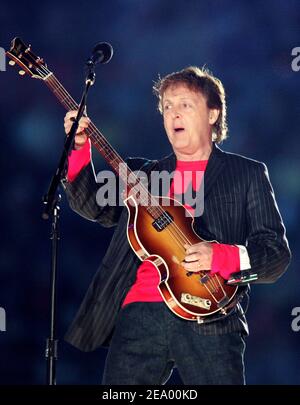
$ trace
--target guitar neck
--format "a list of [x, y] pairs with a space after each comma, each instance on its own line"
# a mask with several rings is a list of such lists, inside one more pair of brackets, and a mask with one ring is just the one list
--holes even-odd
[[[110, 166], [118, 176], [120, 176], [125, 183], [129, 188], [132, 188], [132, 184], [128, 184], [128, 172], [130, 172], [129, 168], [125, 162], [113, 148], [93, 123], [92, 122], [86, 131], [90, 138], [93, 145], [103, 157]], [[44, 80], [47, 85], [60, 102], [68, 111], [73, 110], [77, 110], [79, 106], [78, 105], [71, 96], [57, 79], [53, 73], [50, 73]]]
[[[20, 75], [28, 74], [33, 78], [43, 80], [66, 110], [78, 110], [79, 106], [70, 95], [49, 69], [42, 58], [34, 54], [31, 50], [31, 45], [27, 46], [20, 38], [16, 37], [12, 41], [10, 50], [5, 53], [11, 59], [9, 63], [12, 66], [16, 64], [21, 66]], [[131, 170], [120, 156], [107, 141], [95, 125], [91, 122], [89, 126], [86, 130], [87, 135], [89, 136], [93, 145], [103, 157], [116, 174], [123, 180], [127, 194], [136, 187], [139, 197], [138, 204], [142, 203], [154, 218], [160, 215], [163, 209], [157, 209], [157, 202], [152, 208], [152, 197], [149, 192], [147, 187], [143, 186], [143, 181]], [[136, 198], [137, 193], [134, 193]]]
[[[159, 204], [157, 202], [152, 208], [151, 203], [153, 199], [147, 188], [145, 188], [137, 175], [133, 172], [130, 169], [126, 163], [113, 148], [93, 123], [91, 123], [86, 131], [90, 138], [93, 145], [99, 152], [114, 171], [123, 181], [125, 183], [127, 192], [128, 193], [138, 185], [144, 191], [139, 196], [141, 205], [147, 206], [147, 209], [150, 214], [155, 219], [159, 217], [163, 211], [162, 207], [158, 208]], [[56, 78], [53, 73], [49, 73], [44, 79], [48, 87], [49, 87], [60, 102], [68, 111], [73, 110], [77, 110], [79, 106]]]

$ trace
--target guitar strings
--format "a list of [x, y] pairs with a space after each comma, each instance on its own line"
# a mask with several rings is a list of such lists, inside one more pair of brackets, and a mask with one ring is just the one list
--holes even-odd
[[[49, 84], [55, 93], [60, 96], [59, 98], [62, 104], [68, 109], [79, 109], [77, 104], [63, 87], [53, 74], [46, 67], [42, 67], [43, 70], [37, 69], [40, 74], [45, 73], [47, 77], [44, 81]], [[109, 158], [115, 155], [122, 161], [121, 157], [112, 149], [107, 148], [106, 143], [104, 143], [105, 147], [102, 146], [101, 141], [97, 139], [96, 135], [103, 137], [103, 136], [94, 124], [91, 122], [92, 130], [91, 128], [89, 136], [93, 135], [92, 139], [97, 145], [95, 146], [100, 146], [102, 150], [104, 150]], [[182, 244], [184, 242], [191, 245], [191, 243], [174, 221], [173, 223], [170, 224], [176, 233], [174, 234], [169, 227], [166, 228], [171, 234], [175, 240], [178, 244], [181, 249], [183, 247]], [[213, 277], [208, 276], [212, 289], [217, 291], [218, 287]], [[158, 208], [154, 210], [163, 215], [166, 213], [159, 205]], [[201, 271], [197, 274], [203, 275], [208, 273]], [[143, 184], [141, 184], [144, 189], [149, 196], [148, 190], [143, 187]], [[218, 277], [217, 279], [218, 284], [220, 284]], [[209, 292], [213, 295], [210, 289]], [[183, 241], [181, 239], [183, 237]]]
[[[66, 92], [54, 75], [51, 78], [56, 86], [55, 92], [59, 93], [65, 97], [61, 97], [62, 102], [63, 102], [69, 98], [71, 100], [71, 104], [69, 106], [68, 103], [63, 103], [70, 109], [74, 109], [78, 108], [78, 106], [68, 93]], [[175, 228], [174, 231], [180, 231], [181, 235], [177, 235], [170, 231], [172, 230], [167, 228], [172, 235], [175, 240], [178, 244], [181, 249], [182, 245], [182, 241], [180, 240], [180, 236], [183, 236], [185, 242], [189, 243], [191, 246], [191, 243], [177, 226], [178, 225], [171, 223], [172, 227]], [[215, 290], [219, 289], [218, 288], [217, 284], [215, 283], [213, 278], [210, 278], [211, 286]], [[102, 150], [105, 149], [105, 151], [109, 156], [113, 155], [114, 149], [113, 151], [107, 150], [109, 148], [103, 148], [102, 146]], [[92, 122], [92, 124], [94, 131], [92, 131], [91, 130], [89, 135], [95, 135], [95, 131], [99, 131], [98, 130]], [[163, 214], [165, 213], [164, 209], [163, 211], [159, 206], [158, 211]], [[98, 139], [96, 139], [98, 145], [99, 142]], [[145, 188], [144, 190], [148, 193], [148, 192]], [[101, 133], [100, 132], [101, 137], [103, 137]], [[48, 80], [50, 81], [50, 76]], [[219, 279], [218, 282], [219, 284]]]
[[[78, 108], [77, 104], [72, 100], [71, 99], [71, 104], [69, 105], [65, 103], [69, 109], [74, 109]], [[117, 154], [114, 150], [112, 151], [107, 151], [108, 148], [106, 146], [105, 151], [106, 151], [108, 156], [110, 157], [116, 154]], [[95, 133], [97, 129], [93, 123], [91, 123], [94, 131], [89, 131], [94, 137], [95, 139]], [[154, 210], [158, 209], [158, 213], [163, 214], [166, 212], [160, 208], [162, 207], [158, 206], [157, 209], [155, 207]], [[148, 191], [143, 185], [144, 184], [140, 183], [145, 192], [150, 196], [151, 196]], [[61, 90], [64, 90], [57, 87], [56, 88], [55, 92], [63, 94]], [[181, 235], [185, 237], [185, 242], [190, 243], [190, 241], [186, 238], [184, 234]], [[99, 142], [97, 138], [95, 143], [99, 144]], [[67, 97], [64, 97], [63, 100], [67, 100]], [[98, 134], [102, 137], [102, 133]], [[117, 156], [121, 161], [121, 157]], [[133, 176], [137, 179], [136, 175]], [[130, 170], [130, 174], [134, 174], [131, 172]], [[102, 151], [104, 148], [102, 147]], [[181, 231], [179, 228], [177, 229]]]
[[[60, 96], [60, 102], [68, 109], [76, 109], [79, 107], [76, 103], [56, 78], [53, 73], [48, 70], [45, 66], [41, 65], [40, 64], [40, 68], [37, 68], [37, 72], [42, 75], [44, 80], [47, 84], [51, 86], [52, 90]], [[114, 153], [122, 162], [122, 160], [114, 150], [107, 152], [107, 147], [102, 147], [100, 142], [101, 141], [101, 137], [104, 138], [103, 136], [93, 123], [92, 124], [94, 131], [91, 131], [91, 135], [95, 135], [92, 138], [96, 147], [99, 146], [109, 155]], [[178, 238], [167, 226], [168, 231], [172, 234], [173, 238], [178, 242], [181, 249], [183, 247], [180, 240], [180, 237], [183, 237], [185, 243], [192, 244], [177, 226], [177, 224], [172, 223], [168, 225], [170, 225], [174, 228], [175, 232], [179, 232]], [[158, 211], [164, 216], [165, 212], [159, 205]], [[50, 79], [57, 83], [56, 87], [52, 82], [51, 84]], [[100, 140], [99, 142], [96, 136], [97, 134], [100, 135]], [[68, 98], [72, 102], [68, 105]], [[23, 55], [24, 59], [28, 60], [28, 58]], [[208, 274], [209, 279], [214, 280]], [[203, 274], [202, 271], [197, 274]], [[30, 62], [31, 66], [34, 63]], [[29, 53], [28, 55], [30, 58], [31, 56]], [[148, 190], [145, 191], [149, 194]], [[45, 72], [46, 76], [43, 76]], [[106, 142], [104, 145], [108, 144]], [[35, 60], [32, 62], [36, 62]]]
[[[74, 109], [78, 108], [78, 106], [68, 93], [64, 89], [54, 75], [48, 78], [49, 83], [53, 78], [54, 85], [56, 85], [55, 93], [59, 93], [65, 97], [61, 97], [61, 101], [70, 109]], [[182, 247], [182, 242], [188, 242], [191, 246], [191, 243], [186, 237], [182, 231], [177, 227], [176, 223], [169, 224], [173, 227], [175, 232], [180, 232], [181, 234], [177, 235], [173, 233], [169, 227], [166, 227], [178, 244], [181, 249]], [[110, 156], [117, 153], [113, 150], [114, 151], [106, 150], [109, 148], [105, 147], [105, 148], [100, 144], [102, 150], [103, 150]], [[219, 289], [213, 278], [209, 277], [210, 281], [214, 290]], [[92, 122], [93, 130], [91, 130], [89, 135], [96, 135], [95, 132], [98, 131], [94, 124]], [[166, 212], [159, 207], [158, 208], [158, 212], [163, 214]], [[68, 98], [72, 101], [70, 105], [66, 102], [65, 102]], [[184, 241], [180, 240], [180, 236], [184, 237]], [[98, 145], [99, 143], [98, 138], [96, 140]], [[148, 194], [148, 190], [144, 188], [144, 189]], [[54, 87], [52, 82], [51, 84], [53, 88]], [[100, 136], [103, 137], [101, 133], [100, 132]], [[202, 272], [198, 274], [203, 274]], [[219, 280], [217, 279], [217, 280], [219, 284]]]

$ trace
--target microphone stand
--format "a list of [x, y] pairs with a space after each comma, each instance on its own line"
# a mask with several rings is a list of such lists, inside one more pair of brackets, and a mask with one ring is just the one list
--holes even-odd
[[95, 63], [90, 60], [86, 63], [88, 70], [85, 82], [85, 87], [82, 96], [77, 115], [73, 123], [65, 142], [63, 151], [57, 168], [52, 178], [47, 192], [43, 199], [44, 209], [41, 217], [47, 221], [51, 216], [52, 221], [51, 228], [51, 274], [50, 307], [50, 334], [46, 341], [46, 347], [45, 354], [47, 365], [47, 385], [56, 385], [56, 371], [58, 340], [56, 337], [56, 292], [58, 241], [60, 240], [59, 229], [59, 219], [61, 194], [57, 194], [58, 187], [66, 174], [67, 166], [67, 159], [73, 148], [75, 136], [79, 125], [79, 122], [85, 111], [88, 92], [90, 88], [95, 82]]

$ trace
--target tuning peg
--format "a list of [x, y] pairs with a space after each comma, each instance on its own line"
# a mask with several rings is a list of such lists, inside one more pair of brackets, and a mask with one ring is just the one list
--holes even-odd
[[19, 73], [21, 76], [25, 75], [26, 72], [24, 70], [20, 70]]
[[14, 60], [10, 60], [9, 63], [9, 65], [14, 66], [16, 62]]
[[25, 51], [25, 53], [28, 53], [31, 49], [31, 44], [29, 44], [29, 45]]

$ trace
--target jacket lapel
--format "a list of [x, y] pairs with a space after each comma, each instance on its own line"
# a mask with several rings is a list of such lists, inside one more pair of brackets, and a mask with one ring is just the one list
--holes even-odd
[[[174, 172], [176, 168], [176, 155], [172, 152], [171, 154], [162, 159], [158, 161], [158, 169], [157, 169], [159, 172], [166, 171], [169, 173], [174, 173]], [[161, 190], [161, 186], [160, 189], [159, 195], [161, 196], [165, 196], [167, 194], [163, 192], [161, 191], [163, 190], [166, 190], [166, 187], [163, 187]]]
[[207, 196], [211, 190], [215, 182], [218, 178], [224, 168], [225, 162], [225, 153], [217, 146], [213, 143], [213, 147], [212, 152], [209, 158], [207, 167], [204, 176], [204, 198], [208, 197]]
[[[225, 153], [217, 146], [213, 142], [213, 146], [211, 154], [209, 158], [207, 167], [205, 172], [204, 179], [204, 198], [206, 198], [215, 182], [218, 178], [224, 168], [225, 160]], [[158, 170], [161, 171], [165, 170], [170, 173], [174, 172], [176, 167], [176, 154], [172, 153], [166, 157], [162, 159], [158, 162]]]

